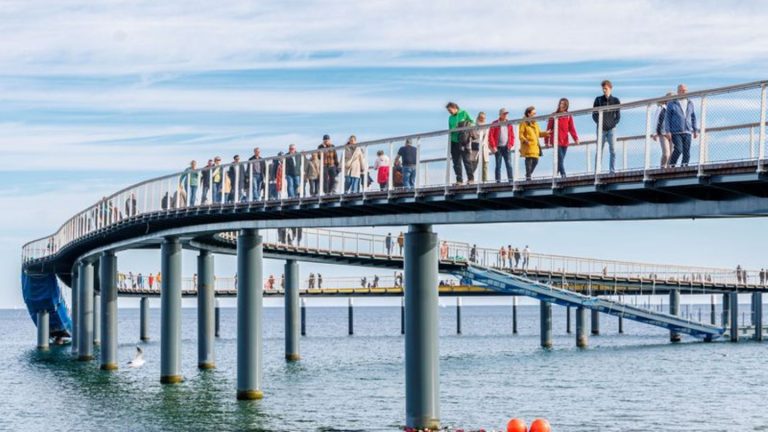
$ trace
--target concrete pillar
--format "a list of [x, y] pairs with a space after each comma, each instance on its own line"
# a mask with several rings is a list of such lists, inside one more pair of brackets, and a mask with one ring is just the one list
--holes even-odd
[[763, 326], [762, 299], [762, 292], [756, 292], [753, 294], [754, 314], [755, 314], [754, 321], [755, 328], [754, 341], [763, 341], [763, 334], [762, 330]]
[[284, 318], [285, 324], [285, 357], [287, 361], [298, 361], [300, 358], [300, 330], [301, 320], [300, 316], [299, 271], [299, 266], [296, 260], [287, 260], [285, 264], [285, 285], [284, 308], [285, 314]]
[[197, 311], [198, 351], [198, 369], [211, 369], [215, 368], [215, 346], [214, 342], [215, 334], [215, 303], [214, 256], [208, 250], [201, 250], [197, 258]]
[[517, 319], [517, 296], [513, 296], [512, 299], [513, 302], [512, 309], [513, 333], [513, 334], [517, 334], [518, 332]]
[[710, 295], [710, 324], [715, 326], [716, 322], [716, 306], [715, 304], [714, 295]]
[[458, 335], [462, 334], [461, 315], [461, 311], [462, 301], [460, 297], [456, 297], [456, 331]]
[[149, 326], [148, 322], [149, 318], [149, 298], [143, 296], [140, 300], [140, 339], [142, 342], [146, 342], [150, 340], [149, 333]]
[[600, 319], [599, 312], [595, 309], [591, 310], [591, 331], [592, 335], [599, 335], [600, 333], [600, 322], [599, 317]]
[[405, 237], [404, 262], [405, 308], [405, 348], [406, 428], [439, 430], [439, 359], [438, 334], [438, 240], [430, 225], [411, 225]]
[[350, 296], [350, 298], [348, 298], [348, 335], [353, 335], [354, 333], [354, 317], [353, 300]]
[[93, 278], [93, 265], [91, 262], [83, 261], [79, 264], [79, 284], [78, 295], [79, 299], [78, 336], [78, 360], [83, 361], [88, 361], [93, 360], [93, 292], [94, 283]]
[[220, 337], [220, 303], [218, 299], [216, 299], [215, 302], [215, 315], [214, 319], [215, 323], [215, 337], [218, 338]]
[[41, 310], [37, 312], [37, 349], [41, 351], [49, 351], [49, 338], [50, 340], [49, 331], [49, 312], [45, 310]]
[[95, 294], [94, 297], [93, 323], [93, 343], [96, 347], [101, 344], [101, 306], [100, 308], [101, 300], [101, 294]]
[[401, 325], [401, 335], [405, 335], [405, 306], [404, 297], [401, 297]]
[[566, 310], [566, 330], [567, 334], [571, 334], [571, 307], [567, 305]]
[[540, 301], [540, 320], [541, 342], [541, 347], [545, 349], [551, 349], [553, 345], [552, 340], [552, 308], [551, 303]]
[[99, 281], [101, 292], [99, 307], [102, 315], [101, 330], [103, 341], [100, 352], [100, 368], [103, 370], [116, 370], [118, 366], [117, 352], [118, 346], [117, 303], [118, 299], [117, 278], [117, 259], [114, 252], [108, 251], [103, 253], [100, 258], [99, 273]]
[[619, 334], [623, 334], [624, 333], [623, 324], [623, 316], [619, 316], [618, 319], [618, 332]]
[[261, 388], [262, 376], [262, 359], [263, 349], [262, 345], [263, 279], [263, 250], [262, 239], [254, 229], [245, 229], [240, 231], [237, 241], [237, 270], [238, 274], [237, 299], [237, 399], [242, 400], [260, 399], [264, 396]]
[[730, 307], [730, 293], [723, 293], [722, 315], [721, 320], [722, 327], [727, 328], [729, 327]]
[[730, 317], [730, 340], [733, 342], [738, 342], [739, 338], [738, 331], [738, 292], [733, 292], [729, 294]]
[[79, 270], [79, 264], [74, 264], [71, 273], [72, 276], [71, 281], [71, 318], [72, 322], [71, 339], [71, 353], [76, 356], [78, 352], [79, 312], [79, 276], [78, 278]]
[[161, 383], [168, 384], [180, 383], [183, 379], [181, 373], [181, 278], [182, 266], [181, 262], [182, 254], [181, 243], [177, 237], [166, 237], [163, 242], [161, 248], [161, 268], [163, 279], [161, 298]]
[[[680, 294], [679, 290], [672, 290], [669, 294], [670, 297], [669, 302], [669, 311], [670, 315], [679, 316], [680, 312]], [[673, 330], [670, 330], [670, 341], [675, 343], [681, 341], [681, 334]]]
[[306, 300], [302, 298], [301, 301], [301, 334], [302, 336], [306, 336]]
[[579, 348], [585, 348], [588, 346], [587, 323], [587, 311], [583, 306], [578, 306], [576, 310], [576, 346]]

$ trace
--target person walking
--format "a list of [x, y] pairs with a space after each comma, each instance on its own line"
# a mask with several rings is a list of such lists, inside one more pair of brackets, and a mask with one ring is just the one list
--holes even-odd
[[279, 199], [282, 188], [283, 158], [281, 158], [284, 154], [282, 151], [277, 154], [278, 158], [271, 160], [268, 169], [268, 179], [269, 199], [274, 200]]
[[[656, 123], [655, 132], [652, 136], [654, 141], [658, 140], [661, 148], [661, 153], [660, 168], [668, 168], [671, 154], [671, 142], [664, 133], [664, 124], [666, 120], [667, 102], [660, 101], [658, 104], [658, 110], [656, 116]], [[674, 96], [674, 92], [668, 92], [665, 96], [669, 97]]]
[[322, 276], [319, 272], [317, 275], [317, 285], [318, 289], [322, 289], [322, 283], [323, 281]]
[[125, 206], [125, 212], [127, 217], [137, 216], [137, 200], [135, 192], [131, 192], [131, 193], [128, 199], [126, 199]]
[[288, 153], [285, 158], [285, 175], [287, 191], [288, 198], [293, 198], [298, 197], [301, 180], [301, 156], [297, 153], [295, 144], [289, 144]]
[[[615, 162], [616, 156], [615, 149], [616, 143], [615, 128], [619, 124], [621, 117], [620, 109], [603, 111], [602, 136], [601, 149], [604, 149], [606, 141], [609, 145], [610, 161], [609, 169], [611, 174], [615, 172]], [[612, 95], [612, 91], [613, 87], [611, 81], [605, 79], [601, 84], [603, 95], [596, 98], [593, 104], [594, 108], [605, 106], [616, 105], [621, 104], [620, 100]], [[595, 111], [592, 115], [593, 121], [599, 126], [599, 113]]]
[[259, 200], [263, 199], [264, 191], [264, 176], [267, 172], [266, 163], [262, 157], [259, 146], [253, 149], [253, 154], [249, 159], [249, 167], [247, 171], [250, 175], [252, 200]]
[[[564, 166], [564, 161], [567, 151], [569, 143], [569, 135], [577, 146], [579, 144], [579, 140], [572, 115], [563, 115], [557, 118], [557, 132], [558, 136], [557, 149], [557, 172], [563, 178], [567, 177]], [[554, 127], [555, 121], [553, 116], [548, 120], [547, 129], [548, 136], [545, 141], [549, 147], [554, 146]], [[560, 114], [567, 113], [569, 109], [569, 100], [566, 98], [561, 98], [558, 103], [558, 107], [554, 114]]]
[[412, 190], [414, 187], [416, 175], [417, 155], [417, 148], [412, 145], [411, 139], [406, 139], [405, 145], [399, 148], [395, 162], [396, 165], [400, 164], [402, 166], [403, 180], [403, 187], [407, 190]]
[[[473, 150], [477, 142], [477, 151], [474, 152], [473, 167], [473, 173], [477, 172], [477, 167], [480, 166], [480, 173], [481, 181], [484, 183], [488, 181], [489, 161], [490, 156], [489, 137], [489, 129], [484, 128], [474, 131], [473, 137]], [[481, 126], [486, 124], [486, 116], [485, 112], [479, 112], [476, 118], [476, 125]]]
[[512, 124], [502, 125], [499, 124], [507, 121], [508, 111], [505, 107], [499, 110], [499, 118], [493, 122], [491, 127], [488, 132], [488, 142], [489, 152], [495, 156], [495, 179], [497, 183], [501, 183], [501, 168], [503, 163], [505, 167], [508, 182], [513, 181], [513, 174], [511, 160], [511, 156], [513, 152], [515, 138], [514, 127]]
[[221, 203], [222, 201], [223, 176], [221, 164], [221, 159], [218, 155], [214, 159], [214, 164], [211, 170], [212, 194], [212, 199], [213, 203]]
[[523, 268], [524, 270], [528, 270], [530, 257], [530, 250], [528, 245], [526, 245], [522, 252], [523, 262]]
[[149, 289], [152, 290], [153, 288], [154, 283], [155, 279], [154, 275], [151, 272], [148, 277], [148, 281]]
[[197, 170], [197, 164], [195, 160], [192, 160], [188, 168], [183, 173], [180, 179], [180, 185], [186, 192], [187, 198], [188, 200], [186, 204], [188, 206], [194, 206], [196, 201], [196, 195], [199, 184], [200, 174]]
[[323, 192], [326, 194], [335, 193], [336, 189], [336, 182], [339, 166], [338, 156], [331, 141], [330, 136], [326, 134], [323, 136], [323, 140], [318, 149], [322, 150], [323, 180]]
[[234, 155], [233, 160], [227, 171], [227, 176], [229, 183], [229, 191], [227, 201], [229, 203], [244, 202], [247, 197], [245, 193], [245, 187], [244, 189], [245, 179], [243, 165], [241, 164], [239, 155]]
[[502, 245], [499, 251], [498, 258], [498, 266], [502, 268], [504, 268], [506, 264], [507, 260], [507, 251], [503, 245]]
[[377, 157], [374, 163], [373, 169], [376, 173], [376, 180], [380, 187], [380, 190], [383, 191], [388, 189], [388, 185], [390, 172], [390, 159], [382, 149], [377, 152]]
[[387, 256], [389, 259], [392, 255], [393, 243], [392, 234], [388, 233], [385, 239], [385, 246], [387, 254]]
[[137, 276], [137, 282], [140, 289], [144, 289], [144, 275], [143, 277], [142, 273], [138, 273]]
[[309, 186], [309, 192], [312, 197], [317, 196], [319, 189], [320, 167], [320, 155], [317, 151], [311, 154], [308, 160], [305, 161], [305, 178]]
[[345, 189], [346, 193], [361, 193], [361, 177], [365, 172], [367, 165], [363, 151], [357, 144], [357, 139], [355, 135], [351, 135], [349, 138], [345, 147]]
[[476, 263], [477, 261], [477, 248], [476, 244], [473, 244], [470, 251], [470, 260], [472, 263]]
[[671, 141], [672, 149], [669, 162], [669, 166], [674, 167], [682, 154], [681, 166], [688, 166], [690, 158], [690, 150], [692, 138], [694, 139], [698, 137], [697, 119], [693, 102], [685, 96], [687, 92], [687, 88], [685, 84], [678, 84], [677, 93], [681, 98], [673, 100], [667, 103], [665, 119], [663, 126], [663, 132], [667, 139]]
[[[471, 182], [475, 179], [472, 170], [472, 163], [469, 156], [471, 148], [471, 131], [450, 132], [450, 152], [457, 185], [463, 184], [463, 176], [462, 165], [467, 172], [467, 179]], [[449, 129], [452, 130], [458, 128], [468, 127], [474, 125], [471, 116], [465, 111], [460, 109], [458, 105], [454, 102], [450, 102], [446, 105], [446, 109], [449, 113]]]
[[209, 159], [206, 165], [203, 169], [201, 175], [202, 190], [201, 197], [201, 206], [207, 203], [208, 197], [208, 193], [210, 189], [211, 185], [212, 175], [212, 170], [214, 166], [213, 159]]
[[511, 268], [513, 268], [514, 253], [513, 247], [512, 249], [511, 245], [508, 245], [507, 248], [507, 253], [509, 265], [508, 267]]
[[404, 241], [404, 236], [403, 232], [400, 232], [399, 237], [398, 235], [397, 242], [399, 247], [399, 251], [401, 256], [403, 255]]
[[447, 241], [443, 240], [441, 243], [439, 251], [440, 253], [440, 259], [442, 260], [446, 260], [448, 259], [449, 251], [449, 247]]
[[[540, 138], [549, 136], [549, 132], [542, 132], [537, 122], [532, 120], [527, 120], [520, 124], [519, 128], [521, 147], [520, 145], [521, 157], [525, 157], [525, 176], [526, 180], [530, 180], [539, 160], [543, 153], [539, 142]], [[524, 115], [526, 119], [532, 118], [536, 116], [536, 110], [534, 106], [530, 106], [525, 110]]]

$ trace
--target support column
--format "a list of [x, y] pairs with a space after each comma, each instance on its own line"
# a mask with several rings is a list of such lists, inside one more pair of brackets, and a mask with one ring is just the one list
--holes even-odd
[[[94, 297], [93, 324], [93, 343], [96, 347], [101, 344], [101, 321], [102, 317], [101, 308], [101, 294], [95, 294]], [[101, 271], [99, 266], [99, 272]], [[101, 280], [99, 283], [101, 284]]]
[[716, 325], [716, 307], [714, 297], [714, 295], [711, 295], [710, 314], [710, 324], [712, 325]]
[[99, 269], [100, 274], [99, 277], [101, 293], [100, 300], [100, 306], [102, 318], [101, 327], [101, 331], [103, 338], [103, 342], [100, 352], [100, 358], [101, 362], [100, 367], [103, 370], [114, 370], [118, 369], [117, 350], [118, 346], [117, 305], [118, 298], [117, 281], [117, 259], [114, 252], [108, 251], [101, 254]]
[[739, 338], [738, 329], [738, 292], [733, 292], [729, 294], [730, 318], [730, 340], [733, 342], [738, 342]]
[[72, 321], [71, 342], [71, 352], [73, 355], [77, 355], [79, 342], [78, 343], [79, 323], [79, 264], [74, 264], [71, 273], [72, 274], [71, 283], [71, 317]]
[[306, 336], [306, 300], [302, 298], [301, 301], [301, 334], [302, 336]]
[[541, 342], [541, 347], [545, 349], [551, 349], [553, 345], [552, 340], [552, 308], [551, 303], [540, 301], [540, 320]]
[[[680, 293], [679, 290], [671, 290], [669, 296], [669, 314], [675, 316], [679, 316]], [[670, 330], [670, 341], [675, 343], [681, 341], [681, 334], [673, 330]]]
[[727, 328], [729, 327], [730, 307], [730, 293], [724, 293], [723, 296], [722, 312], [721, 321], [722, 327]]
[[237, 400], [249, 400], [260, 399], [264, 396], [261, 389], [262, 375], [262, 352], [263, 266], [263, 250], [262, 239], [254, 229], [245, 229], [240, 231], [237, 241], [237, 269], [238, 273], [237, 320]]
[[439, 359], [438, 334], [438, 240], [430, 225], [409, 225], [409, 231], [405, 236], [404, 264], [405, 292], [405, 375], [406, 397], [406, 427], [418, 429], [439, 429]]
[[458, 335], [462, 334], [461, 315], [461, 313], [462, 301], [460, 297], [456, 297], [456, 324], [457, 328], [456, 329]]
[[405, 304], [404, 297], [401, 297], [401, 335], [405, 335]]
[[599, 335], [600, 333], [600, 320], [599, 311], [593, 309], [592, 311], [591, 309], [591, 331], [592, 335]]
[[215, 337], [218, 338], [220, 337], [220, 303], [218, 299], [216, 299], [215, 302]]
[[348, 335], [353, 335], [354, 333], [354, 315], [353, 304], [353, 300], [350, 296], [350, 298], [348, 298]]
[[623, 334], [624, 333], [623, 326], [623, 316], [620, 315], [618, 318], [618, 332], [619, 334]]
[[93, 360], [93, 290], [94, 283], [93, 278], [93, 263], [84, 261], [79, 264], [79, 284], [78, 295], [79, 299], [78, 336], [78, 360], [83, 361], [88, 361]]
[[142, 342], [146, 342], [150, 340], [149, 333], [149, 327], [148, 323], [149, 317], [149, 298], [145, 297], [141, 297], [140, 302], [140, 339]]
[[37, 312], [36, 320], [37, 324], [37, 349], [41, 351], [49, 351], [49, 338], [50, 340], [49, 331], [49, 312], [46, 310], [41, 310]]
[[183, 379], [181, 372], [181, 291], [182, 251], [179, 239], [175, 237], [166, 237], [163, 242], [161, 248], [161, 268], [163, 279], [163, 285], [161, 291], [161, 374], [160, 383], [169, 384], [180, 383]]
[[762, 317], [763, 313], [762, 300], [762, 292], [756, 292], [753, 294], [754, 314], [755, 314], [754, 321], [755, 328], [754, 339], [756, 341], [763, 341], [763, 321]]
[[513, 334], [517, 334], [518, 332], [517, 319], [517, 296], [513, 296], [512, 299], [513, 303], [512, 308], [513, 332]]
[[578, 306], [576, 310], [576, 346], [579, 348], [585, 348], [588, 346], [587, 323], [587, 311], [583, 306]]
[[301, 323], [300, 312], [299, 275], [299, 266], [296, 260], [287, 260], [285, 264], [285, 287], [284, 306], [285, 314], [285, 357], [287, 361], [296, 361], [300, 360], [300, 327]]
[[214, 256], [208, 250], [201, 250], [197, 258], [197, 310], [198, 350], [198, 369], [215, 369], [215, 346], [214, 342], [215, 332], [215, 303]]
[[567, 334], [571, 334], [571, 307], [567, 305], [566, 310], [566, 330]]

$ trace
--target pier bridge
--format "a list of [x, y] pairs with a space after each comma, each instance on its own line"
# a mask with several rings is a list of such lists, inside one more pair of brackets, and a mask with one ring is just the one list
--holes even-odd
[[[21, 250], [25, 293], [61, 295], [48, 283], [57, 277], [73, 288], [73, 349], [81, 361], [93, 359], [94, 291], [100, 292], [101, 334], [100, 364], [105, 371], [117, 368], [117, 253], [131, 249], [160, 248], [163, 283], [161, 294], [161, 382], [180, 383], [180, 312], [182, 292], [181, 248], [198, 249], [198, 303], [201, 313], [200, 367], [213, 367], [212, 314], [214, 299], [213, 254], [235, 251], [237, 258], [238, 355], [237, 396], [241, 399], [261, 399], [263, 262], [266, 253], [264, 236], [269, 230], [397, 226], [408, 226], [398, 264], [404, 272], [405, 378], [406, 426], [421, 428], [439, 426], [437, 308], [438, 274], [441, 269], [487, 289], [541, 299], [542, 317], [551, 316], [551, 303], [577, 306], [577, 328], [588, 308], [670, 328], [672, 341], [677, 341], [681, 331], [710, 340], [725, 330], [713, 325], [682, 320], [678, 317], [679, 291], [670, 278], [649, 271], [647, 280], [667, 288], [671, 301], [669, 314], [634, 309], [629, 305], [572, 291], [561, 285], [566, 274], [570, 284], [610, 276], [608, 268], [585, 277], [561, 267], [561, 281], [540, 281], [557, 275], [556, 268], [545, 269], [549, 274], [518, 274], [482, 261], [470, 250], [463, 260], [444, 259], [433, 225], [514, 222], [583, 221], [758, 217], [768, 213], [768, 188], [766, 184], [766, 80], [691, 93], [684, 96], [694, 102], [698, 115], [697, 136], [682, 167], [657, 167], [659, 150], [654, 138], [656, 106], [679, 98], [675, 96], [508, 121], [515, 128], [524, 122], [541, 121], [572, 114], [578, 129], [597, 132], [571, 147], [565, 162], [569, 175], [557, 175], [558, 152], [542, 145], [539, 171], [525, 178], [517, 151], [513, 156], [512, 177], [502, 182], [478, 181], [472, 184], [454, 184], [451, 172], [449, 135], [488, 129], [486, 125], [373, 140], [352, 147], [322, 148], [289, 156], [301, 166], [298, 191], [286, 189], [285, 170], [271, 169], [285, 163], [285, 156], [175, 173], [131, 185], [72, 216], [52, 235], [30, 242]], [[384, 185], [367, 181], [367, 167], [360, 180], [347, 178], [347, 161], [361, 156], [366, 160], [381, 150], [393, 161], [400, 146], [416, 147], [415, 181], [413, 186], [398, 184], [392, 174]], [[273, 254], [286, 256], [286, 359], [298, 360], [298, 259], [320, 260], [320, 255], [276, 247]], [[729, 292], [732, 326], [737, 318], [737, 291], [744, 285], [743, 273], [732, 286], [712, 275], [693, 273], [689, 284]], [[618, 109], [623, 113], [612, 163], [605, 164], [609, 147], [601, 145], [604, 113]], [[39, 343], [46, 346], [49, 314], [67, 315], [53, 302], [27, 302], [39, 327]], [[311, 194], [303, 174], [313, 155], [321, 161], [316, 194]], [[622, 274], [627, 286], [642, 284], [647, 272]], [[341, 172], [326, 168], [325, 159], [338, 150]], [[322, 258], [342, 263], [365, 259], [360, 256], [331, 256]], [[369, 264], [391, 267], [396, 259], [367, 258]], [[759, 306], [762, 289], [754, 287], [753, 300]], [[547, 318], [542, 320], [542, 334], [546, 333]], [[554, 142], [558, 142], [558, 128], [553, 129]], [[689, 281], [674, 279], [679, 287]]]

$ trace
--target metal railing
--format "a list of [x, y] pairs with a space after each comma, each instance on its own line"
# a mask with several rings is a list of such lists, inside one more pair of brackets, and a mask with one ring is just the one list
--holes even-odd
[[[230, 207], [256, 208], [279, 204], [389, 198], [430, 193], [450, 194], [471, 187], [480, 192], [498, 183], [488, 167], [489, 177], [482, 177], [486, 141], [476, 143], [479, 151], [474, 152], [473, 140], [484, 140], [490, 128], [497, 125], [482, 125], [381, 139], [342, 147], [321, 147], [305, 152], [183, 171], [138, 183], [107, 197], [70, 218], [53, 234], [25, 244], [22, 250], [22, 262], [48, 257], [74, 241], [142, 216], [172, 213], [186, 209], [210, 209]], [[510, 153], [511, 179], [500, 175], [499, 181], [514, 190], [543, 182], [556, 189], [563, 181], [577, 177], [600, 183], [612, 181], [611, 172], [640, 172], [646, 180], [663, 170], [677, 170], [651, 162], [661, 158], [663, 137], [656, 137], [656, 109], [680, 98], [690, 101], [697, 118], [691, 135], [677, 134], [672, 137], [681, 150], [679, 164], [697, 167], [697, 175], [703, 175], [707, 167], [732, 162], [756, 162], [758, 171], [765, 171], [766, 147], [766, 80], [690, 93], [683, 96], [663, 97], [616, 105], [509, 120], [498, 125], [510, 125], [518, 138]], [[582, 139], [563, 154], [535, 137], [521, 146], [519, 136], [521, 126], [552, 120], [551, 137], [553, 143], [560, 143], [562, 134], [559, 119], [570, 115]], [[400, 147], [415, 146], [415, 165], [404, 165], [397, 157]], [[450, 140], [468, 131], [466, 151], [452, 154]], [[379, 172], [373, 172], [371, 163], [380, 151], [388, 159]], [[606, 130], [606, 117], [612, 118], [615, 112], [621, 112], [621, 121], [615, 128]], [[462, 180], [473, 180], [474, 185], [459, 185], [454, 170], [461, 173]], [[597, 146], [608, 134], [613, 133], [616, 142]], [[558, 163], [563, 163], [567, 176], [558, 175]], [[521, 167], [523, 155], [530, 161]]]

